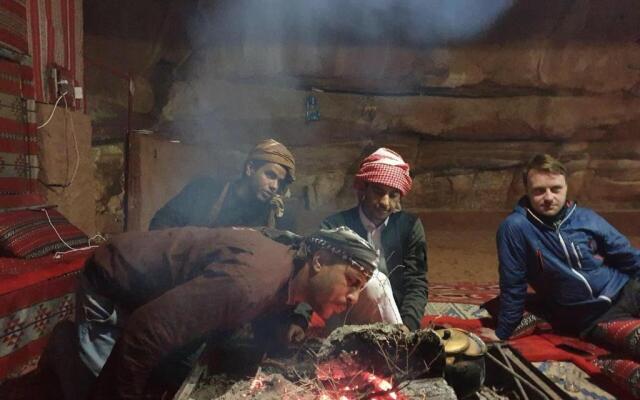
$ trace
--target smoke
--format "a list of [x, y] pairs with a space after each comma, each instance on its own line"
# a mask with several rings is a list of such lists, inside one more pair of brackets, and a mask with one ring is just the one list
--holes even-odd
[[[418, 49], [449, 45], [481, 38], [517, 0], [199, 0], [189, 23], [189, 33], [193, 51], [176, 73], [179, 82], [174, 83], [171, 98], [162, 111], [165, 120], [188, 120], [190, 125], [179, 128], [184, 132], [229, 131], [223, 120], [244, 120], [249, 109], [253, 120], [261, 119], [267, 121], [288, 117], [298, 104], [287, 103], [287, 92], [277, 96], [278, 102], [269, 98], [275, 91], [262, 95], [258, 93], [243, 93], [241, 87], [226, 87], [224, 77], [257, 78], [277, 77], [289, 87], [304, 87], [303, 78], [347, 71], [340, 79], [370, 79], [384, 80], [387, 64], [393, 63], [393, 47], [412, 47]], [[356, 51], [336, 59], [337, 48], [371, 47], [376, 49], [367, 53], [367, 59], [354, 60], [360, 54]], [[234, 93], [228, 99], [220, 93]], [[348, 63], [348, 67], [342, 68], [341, 62]], [[276, 116], [276, 109], [285, 111]]]
[[200, 0], [199, 14], [192, 25], [192, 35], [195, 43], [208, 44], [233, 41], [255, 40], [270, 41], [291, 40], [304, 41], [314, 44], [354, 42], [363, 43], [383, 41], [387, 42], [435, 45], [473, 39], [488, 29], [517, 0], [300, 0], [242, 0], [224, 1]]

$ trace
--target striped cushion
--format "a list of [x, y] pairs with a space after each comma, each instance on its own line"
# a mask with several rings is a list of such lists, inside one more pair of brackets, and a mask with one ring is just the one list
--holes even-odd
[[631, 395], [630, 398], [640, 399], [640, 364], [636, 361], [629, 359], [603, 358], [596, 361], [596, 365], [600, 367], [603, 374], [604, 375], [613, 381], [616, 386]]
[[[57, 234], [70, 246], [75, 248], [85, 246], [89, 243], [87, 236], [67, 220], [64, 216], [54, 209], [47, 209], [51, 223], [49, 221], [44, 211], [38, 210], [23, 210], [0, 213], [0, 255], [9, 257], [34, 258], [58, 251], [70, 250], [60, 239]], [[55, 231], [52, 226], [55, 226]]]

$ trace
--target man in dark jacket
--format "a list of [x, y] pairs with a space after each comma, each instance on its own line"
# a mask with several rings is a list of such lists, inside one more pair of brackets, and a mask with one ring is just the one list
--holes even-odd
[[[261, 232], [250, 228], [178, 228], [152, 232], [121, 234], [97, 249], [83, 271], [78, 306], [79, 355], [83, 366], [99, 377], [92, 390], [91, 399], [144, 399], [154, 370], [174, 354], [217, 333], [233, 331], [247, 322], [270, 315], [288, 315], [297, 303], [306, 302], [324, 319], [343, 311], [358, 300], [359, 293], [376, 268], [377, 256], [372, 246], [345, 227], [332, 230], [320, 230], [292, 246], [286, 246], [271, 239]], [[57, 371], [76, 376], [86, 376], [72, 371]], [[76, 389], [76, 398], [83, 398]]]
[[293, 230], [293, 221], [284, 211], [283, 197], [288, 193], [288, 185], [295, 180], [295, 160], [290, 151], [282, 144], [272, 139], [267, 139], [257, 144], [248, 155], [241, 178], [230, 182], [223, 178], [202, 177], [193, 180], [179, 193], [155, 213], [150, 223], [149, 229], [154, 230], [172, 227], [191, 226], [213, 227], [236, 226], [267, 226], [273, 228]]
[[[219, 227], [239, 226], [250, 227], [268, 227], [291, 231], [295, 230], [295, 223], [290, 213], [284, 213], [284, 198], [288, 193], [288, 187], [295, 179], [295, 161], [291, 152], [282, 144], [273, 139], [267, 139], [258, 143], [248, 154], [243, 173], [239, 179], [227, 181], [218, 177], [202, 177], [194, 179], [179, 193], [154, 214], [150, 223], [149, 230], [156, 230], [184, 226]], [[311, 312], [306, 306], [301, 306], [292, 316], [288, 335], [302, 340]]]
[[[544, 315], [556, 330], [577, 334], [622, 351], [626, 345], [628, 351], [640, 356], [640, 348], [635, 344], [628, 346], [627, 338], [640, 336], [640, 284], [637, 279], [640, 274], [640, 251], [632, 247], [629, 240], [595, 212], [567, 201], [567, 172], [563, 164], [548, 154], [537, 154], [528, 163], [523, 173], [526, 194], [518, 203], [515, 209], [500, 226], [497, 235], [500, 283], [500, 308], [496, 333], [498, 339], [508, 339], [522, 319], [528, 283], [536, 292], [536, 296], [544, 305]], [[616, 322], [623, 320], [628, 332], [616, 339]]]
[[[385, 321], [401, 323], [411, 330], [418, 329], [426, 307], [428, 294], [427, 273], [426, 241], [422, 223], [417, 216], [401, 210], [401, 200], [411, 189], [412, 180], [409, 174], [409, 166], [397, 153], [385, 148], [380, 148], [364, 159], [355, 178], [354, 185], [358, 195], [358, 206], [330, 216], [321, 223], [323, 228], [342, 226], [348, 226], [374, 246], [379, 254], [379, 275], [389, 278], [393, 300], [387, 296], [383, 299], [374, 299], [374, 303], [383, 300], [392, 300], [399, 311], [399, 318], [389, 321], [383, 309], [379, 310]], [[349, 314], [358, 315], [357, 307], [361, 307], [371, 300], [366, 288], [361, 297], [360, 301]], [[376, 281], [375, 276], [366, 287], [372, 286]]]

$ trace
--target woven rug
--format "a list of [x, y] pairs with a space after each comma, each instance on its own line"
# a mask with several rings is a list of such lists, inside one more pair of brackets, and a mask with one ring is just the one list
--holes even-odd
[[[499, 295], [499, 287], [497, 283], [457, 283], [455, 284], [429, 284], [429, 299], [426, 309], [426, 315], [431, 317], [434, 323], [438, 321], [439, 316], [444, 316], [443, 321], [451, 321], [445, 317], [452, 317], [464, 320], [476, 320], [490, 316], [485, 310], [480, 308], [479, 305]], [[535, 366], [561, 388], [565, 385], [564, 377], [568, 369], [573, 369], [579, 386], [579, 392], [567, 393], [575, 399], [594, 400], [612, 400], [617, 398], [592, 383], [588, 374], [577, 367], [574, 363], [565, 361], [549, 361], [535, 362]], [[481, 326], [480, 321], [467, 321], [471, 324], [476, 323]], [[472, 327], [466, 327], [466, 329], [473, 331]]]
[[472, 304], [479, 305], [495, 297], [499, 294], [499, 285], [496, 283], [459, 283], [451, 284], [431, 283], [429, 286], [429, 302], [442, 303], [451, 303]]
[[573, 399], [596, 400], [614, 400], [617, 398], [592, 383], [589, 375], [571, 362], [553, 361], [547, 361], [543, 362], [537, 362], [533, 363], [536, 367], [557, 385], [564, 389], [567, 378], [567, 375], [572, 375], [577, 387], [575, 391], [568, 392]]
[[490, 317], [487, 311], [474, 304], [450, 303], [443, 303], [429, 302], [426, 307], [425, 311], [426, 315], [436, 315], [454, 317], [462, 319], [477, 319], [486, 317]]
[[499, 292], [499, 286], [495, 283], [465, 283], [445, 284], [438, 283], [429, 285], [429, 300], [425, 311], [427, 315], [442, 315], [464, 319], [473, 319], [487, 317], [490, 315], [485, 310], [480, 308], [479, 305], [497, 296]]

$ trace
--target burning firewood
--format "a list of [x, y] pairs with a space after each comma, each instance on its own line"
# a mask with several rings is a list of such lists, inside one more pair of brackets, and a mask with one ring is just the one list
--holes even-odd
[[373, 324], [371, 325], [345, 326], [337, 329], [326, 339], [318, 354], [321, 370], [324, 364], [328, 367], [338, 368], [335, 363], [342, 362], [343, 369], [351, 370], [360, 367], [376, 374], [393, 378], [400, 381], [428, 376], [441, 376], [444, 365], [444, 351], [439, 337], [431, 330], [420, 330], [408, 333], [395, 326], [386, 324]]
[[[394, 326], [382, 324], [347, 326], [339, 328], [323, 341], [309, 340], [286, 358], [266, 358], [262, 360], [254, 377], [250, 379], [242, 379], [226, 389], [225, 394], [220, 397], [207, 396], [202, 387], [189, 397], [197, 400], [246, 398], [266, 400], [276, 399], [307, 400], [395, 400], [425, 398], [425, 388], [434, 386], [422, 380], [421, 386], [415, 383], [417, 378], [434, 377], [440, 379], [442, 388], [447, 386], [442, 379], [444, 364], [443, 346], [439, 338], [431, 329], [408, 333]], [[452, 397], [440, 397], [444, 399], [456, 398]]]

